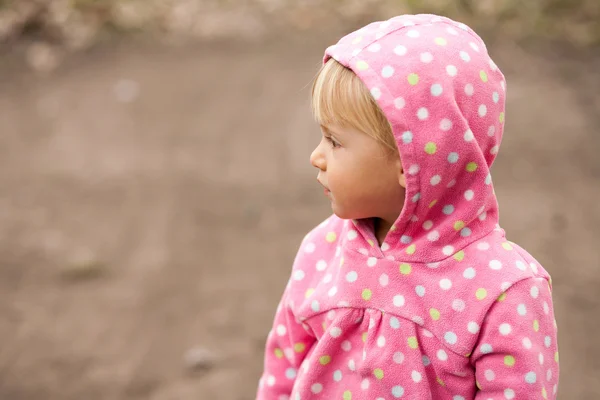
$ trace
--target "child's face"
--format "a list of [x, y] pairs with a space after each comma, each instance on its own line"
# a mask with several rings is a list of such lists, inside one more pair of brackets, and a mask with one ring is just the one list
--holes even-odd
[[377, 217], [393, 223], [399, 215], [403, 206], [405, 182], [399, 156], [391, 152], [373, 138], [357, 130], [336, 125], [322, 126], [323, 138], [319, 144], [312, 153], [310, 158], [311, 164], [319, 170], [317, 179], [325, 188], [325, 192], [331, 201], [333, 212], [339, 217], [345, 219], [357, 219]]

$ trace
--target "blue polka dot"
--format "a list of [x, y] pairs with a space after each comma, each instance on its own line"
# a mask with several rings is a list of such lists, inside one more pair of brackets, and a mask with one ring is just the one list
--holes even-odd
[[394, 317], [393, 317], [391, 318], [390, 319], [390, 326], [394, 329], [399, 329], [400, 327], [400, 322], [398, 318]]
[[392, 389], [392, 394], [395, 398], [399, 398], [403, 396], [404, 392], [404, 391], [403, 387], [398, 385], [399, 386], [394, 386]]
[[454, 211], [454, 206], [452, 205], [447, 205], [443, 207], [443, 212], [445, 215], [449, 215], [453, 213]]
[[458, 153], [454, 152], [453, 152], [449, 154], [448, 158], [448, 162], [452, 163], [456, 163], [458, 161], [459, 157]]
[[422, 359], [423, 365], [426, 367], [430, 365], [431, 363], [430, 358], [424, 355], [423, 354]]
[[412, 132], [410, 131], [405, 131], [402, 135], [402, 139], [405, 144], [408, 144], [412, 142], [413, 136]]

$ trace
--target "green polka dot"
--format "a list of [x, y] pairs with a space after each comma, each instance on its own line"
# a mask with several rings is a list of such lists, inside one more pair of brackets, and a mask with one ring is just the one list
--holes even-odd
[[411, 255], [415, 253], [416, 249], [416, 245], [413, 244], [408, 247], [407, 246], [406, 253], [410, 255]]
[[400, 271], [403, 275], [408, 275], [410, 274], [412, 269], [410, 264], [405, 263], [401, 263], [399, 267]]
[[343, 393], [343, 400], [350, 400], [352, 399], [352, 395], [351, 391], [348, 390]]
[[435, 309], [436, 308], [431, 308], [430, 311], [430, 315], [433, 320], [436, 321], [440, 319], [440, 314], [439, 310]]
[[502, 242], [502, 246], [505, 250], [509, 251], [513, 249], [512, 245], [508, 242], [504, 242], [503, 244]]
[[545, 387], [543, 387], [542, 390], [542, 397], [545, 399], [547, 399], [547, 393]]
[[538, 320], [534, 320], [533, 323], [533, 328], [535, 332], [538, 332], [540, 328], [539, 322]]
[[326, 241], [330, 243], [333, 243], [337, 238], [337, 236], [335, 232], [328, 232], [326, 236]]
[[425, 146], [425, 152], [428, 154], [433, 155], [437, 151], [437, 147], [435, 143], [433, 142], [428, 142]]
[[276, 348], [274, 351], [275, 356], [278, 358], [282, 358], [284, 354], [282, 350], [280, 348]]
[[306, 298], [311, 297], [314, 292], [314, 288], [310, 288], [306, 290], [305, 295]]
[[487, 290], [484, 288], [480, 288], [476, 290], [476, 297], [478, 300], [482, 300], [486, 298], [487, 296]]
[[409, 83], [409, 84], [413, 85], [413, 86], [418, 84], [419, 80], [419, 76], [415, 73], [410, 73], [407, 78]]
[[446, 39], [442, 37], [439, 37], [435, 39], [435, 43], [441, 46], [443, 46], [447, 45], [447, 41]]
[[345, 261], [344, 257], [341, 257], [340, 260], [340, 266], [341, 268], [344, 264], [344, 260]]
[[374, 243], [373, 240], [369, 239], [367, 241], [371, 247], [374, 247]]
[[488, 82], [488, 77], [487, 73], [483, 70], [481, 70], [480, 73], [480, 77], [483, 82]]
[[505, 117], [505, 113], [503, 112], [502, 111], [499, 115], [499, 121], [500, 123], [504, 123]]
[[507, 295], [505, 294], [507, 293], [502, 293], [497, 299], [498, 302], [501, 302], [505, 300]]
[[462, 250], [461, 250], [454, 255], [454, 259], [457, 261], [462, 261], [464, 259], [465, 255], [464, 251]]
[[464, 228], [465, 224], [464, 221], [459, 221], [461, 220], [454, 222], [454, 228], [457, 232], [458, 231]]
[[417, 349], [418, 345], [418, 342], [416, 337], [412, 336], [408, 338], [407, 343], [408, 341], [408, 346], [412, 349]]
[[319, 359], [321, 365], [326, 365], [330, 363], [331, 361], [331, 356], [327, 355], [323, 355], [325, 356], [321, 356]]
[[369, 289], [367, 288], [362, 291], [362, 298], [367, 301], [371, 299], [372, 295], [372, 291]]
[[436, 378], [436, 379], [439, 385], [440, 384], [441, 386], [445, 386], [445, 384], [443, 380], [439, 377]]
[[356, 68], [361, 71], [366, 70], [370, 67], [369, 66], [366, 62], [361, 60], [356, 63]]
[[352, 44], [357, 44], [361, 42], [363, 38], [362, 36], [358, 36], [356, 37], [352, 40]]
[[373, 373], [376, 378], [380, 380], [383, 379], [384, 375], [384, 373], [382, 369], [378, 368], [376, 369], [375, 369]]
[[514, 357], [510, 355], [508, 355], [504, 357], [504, 364], [509, 367], [513, 367], [514, 366], [516, 361]]
[[298, 353], [300, 353], [304, 351], [306, 346], [305, 345], [304, 343], [296, 343], [294, 346], [294, 351]]
[[366, 343], [367, 338], [368, 334], [368, 332], [364, 332], [361, 337], [361, 338], [364, 344], [365, 343]]
[[471, 162], [467, 164], [466, 169], [469, 172], [473, 172], [477, 170], [478, 166], [475, 162]]
[[434, 207], [437, 203], [439, 201], [436, 199], [437, 200], [432, 200], [434, 201], [430, 202], [429, 207], [430, 208]]
[[558, 364], [559, 360], [559, 352], [557, 351], [554, 356], [555, 362], [557, 362]]

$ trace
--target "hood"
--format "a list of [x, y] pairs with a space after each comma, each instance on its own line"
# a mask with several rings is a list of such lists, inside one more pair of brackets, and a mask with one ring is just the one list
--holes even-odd
[[[436, 15], [403, 15], [386, 21], [372, 23], [344, 37], [337, 44], [327, 48], [324, 61], [333, 58], [356, 73], [369, 89], [391, 124], [407, 180], [406, 199], [401, 213], [380, 250], [403, 251], [402, 258], [409, 261], [436, 262], [451, 256], [460, 257], [460, 249], [490, 233], [498, 225], [498, 207], [489, 170], [496, 157], [503, 133], [506, 89], [504, 76], [490, 57], [482, 39], [466, 25]], [[358, 232], [373, 244], [373, 232], [369, 223], [353, 221]]]

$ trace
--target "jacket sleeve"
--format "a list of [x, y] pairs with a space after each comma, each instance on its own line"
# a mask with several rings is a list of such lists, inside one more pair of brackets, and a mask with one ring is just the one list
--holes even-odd
[[547, 280], [542, 278], [529, 278], [515, 284], [502, 294], [489, 310], [482, 324], [479, 338], [470, 360], [474, 364], [478, 391], [475, 399], [556, 399], [559, 373], [556, 324], [554, 317], [550, 286]]
[[264, 370], [259, 382], [257, 400], [278, 400], [290, 397], [295, 380], [297, 372], [307, 353], [311, 348], [315, 339], [303, 325], [301, 321], [296, 319], [288, 301], [288, 286], [277, 308], [273, 326], [267, 337], [264, 361]]

